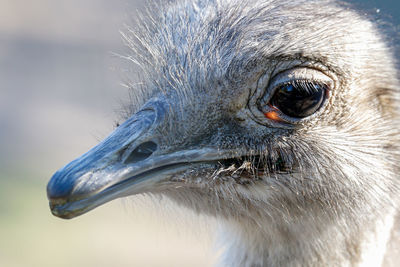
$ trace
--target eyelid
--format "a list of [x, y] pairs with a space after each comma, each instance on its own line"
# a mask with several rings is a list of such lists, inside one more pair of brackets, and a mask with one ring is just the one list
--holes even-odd
[[281, 72], [274, 76], [269, 82], [265, 90], [264, 95], [260, 100], [259, 104], [262, 106], [268, 104], [271, 98], [274, 94], [277, 89], [281, 86], [289, 83], [293, 83], [293, 81], [308, 81], [313, 83], [317, 83], [323, 85], [325, 85], [328, 90], [334, 88], [334, 80], [330, 77], [319, 70], [313, 68], [307, 67], [296, 67], [291, 69]]
[[321, 72], [321, 71], [310, 68], [294, 68], [280, 73], [273, 78], [269, 84], [268, 89], [272, 89], [279, 86], [290, 83], [294, 81], [309, 81], [314, 83], [323, 84], [329, 87], [331, 87], [334, 81], [328, 76]]

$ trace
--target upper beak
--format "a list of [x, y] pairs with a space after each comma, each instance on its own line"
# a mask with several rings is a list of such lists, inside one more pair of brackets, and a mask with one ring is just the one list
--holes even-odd
[[72, 218], [87, 212], [104, 203], [117, 198], [150, 191], [155, 188], [156, 184], [166, 180], [178, 172], [186, 170], [197, 162], [213, 161], [227, 157], [227, 151], [221, 151], [211, 148], [192, 149], [166, 153], [160, 150], [159, 143], [160, 137], [157, 130], [165, 119], [165, 103], [161, 101], [151, 101], [142, 110], [134, 115], [119, 127], [103, 141], [86, 153], [65, 166], [56, 172], [48, 183], [47, 192], [51, 210], [54, 215], [63, 218]]

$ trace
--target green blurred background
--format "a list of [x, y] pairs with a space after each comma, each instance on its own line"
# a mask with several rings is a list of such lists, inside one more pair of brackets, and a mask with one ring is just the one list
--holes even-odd
[[[119, 83], [134, 69], [121, 63], [111, 52], [126, 53], [118, 31], [143, 7], [143, 1], [135, 0], [34, 0], [0, 0], [0, 266], [210, 266], [215, 260], [211, 239], [213, 223], [199, 220], [187, 211], [176, 212], [170, 203], [164, 204], [168, 207], [161, 216], [149, 201], [139, 197], [123, 201], [115, 201], [74, 220], [66, 221], [55, 218], [50, 214], [46, 197], [46, 182], [56, 170], [87, 150], [113, 130], [121, 100], [127, 96], [127, 90]], [[358, 1], [359, 5], [369, 13], [399, 25], [399, 3], [388, 1]]]

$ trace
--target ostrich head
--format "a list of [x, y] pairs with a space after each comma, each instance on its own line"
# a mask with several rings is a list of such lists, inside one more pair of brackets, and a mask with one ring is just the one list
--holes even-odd
[[366, 243], [376, 243], [369, 233], [375, 232], [379, 224], [390, 227], [398, 190], [397, 172], [398, 168], [398, 79], [392, 55], [373, 24], [343, 4], [335, 1], [283, 0], [244, 1], [234, 0], [193, 0], [170, 4], [136, 30], [130, 29], [124, 36], [133, 53], [128, 59], [140, 66], [143, 79], [142, 86], [134, 91], [135, 100], [131, 105], [132, 115], [107, 138], [88, 152], [59, 170], [49, 182], [47, 190], [53, 215], [63, 218], [76, 217], [110, 200], [134, 194], [164, 195], [181, 205], [218, 218], [225, 223], [231, 254], [227, 259], [229, 265], [306, 265], [329, 263], [334, 265], [355, 264], [363, 260]]

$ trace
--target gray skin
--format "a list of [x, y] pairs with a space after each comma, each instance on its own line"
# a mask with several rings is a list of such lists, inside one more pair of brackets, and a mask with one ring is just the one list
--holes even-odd
[[[393, 53], [379, 33], [375, 25], [343, 3], [335, 1], [277, 0], [195, 0], [172, 3], [165, 7], [157, 6], [158, 13], [144, 16], [139, 28], [129, 29], [122, 35], [133, 53], [125, 58], [141, 68], [141, 87], [134, 89], [126, 121], [101, 143], [54, 174], [47, 188], [52, 214], [62, 218], [73, 218], [113, 199], [141, 193], [166, 196], [178, 204], [215, 217], [221, 221], [221, 233], [226, 249], [221, 261], [222, 266], [378, 266], [395, 258], [397, 232], [391, 232], [397, 214], [399, 190], [399, 82]], [[295, 80], [324, 85], [324, 100], [319, 109], [304, 118], [295, 118], [271, 108], [271, 99], [281, 85]], [[275, 111], [275, 117], [265, 116], [269, 111]]]

